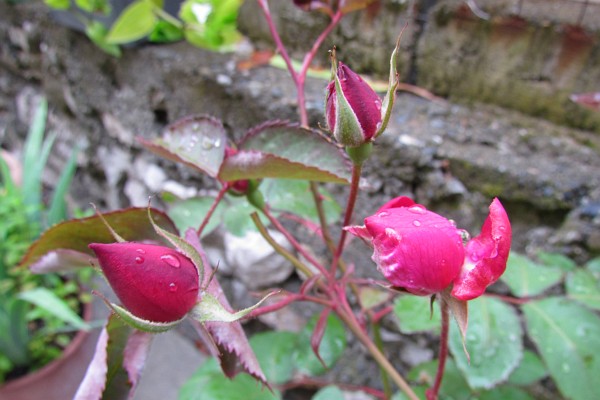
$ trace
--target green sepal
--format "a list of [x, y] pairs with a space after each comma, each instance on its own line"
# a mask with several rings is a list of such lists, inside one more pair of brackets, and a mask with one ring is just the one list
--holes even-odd
[[198, 252], [190, 243], [176, 235], [163, 229], [154, 222], [151, 213], [151, 209], [148, 205], [148, 217], [156, 233], [168, 241], [178, 249], [186, 256], [189, 258], [196, 267], [198, 271], [200, 284], [204, 283], [204, 267], [201, 255]]
[[337, 101], [336, 106], [336, 117], [335, 128], [333, 133], [337, 141], [344, 146], [353, 147], [359, 146], [365, 143], [365, 141], [362, 128], [355, 113], [346, 99], [342, 91], [341, 85], [337, 73], [334, 77], [336, 92], [336, 97]]
[[111, 303], [104, 299], [106, 303], [116, 315], [120, 317], [123, 322], [132, 327], [143, 332], [154, 333], [160, 333], [165, 332], [173, 328], [183, 321], [184, 318], [171, 322], [166, 323], [162, 322], [154, 322], [142, 319], [134, 315], [124, 308], [113, 303]]
[[372, 142], [368, 142], [356, 147], [352, 147], [348, 146], [345, 148], [346, 152], [353, 163], [358, 166], [362, 165], [369, 157], [371, 155], [373, 148]]
[[262, 193], [259, 189], [259, 186], [261, 182], [260, 180], [249, 180], [249, 185], [246, 197], [249, 203], [258, 209], [262, 211], [265, 209], [265, 201], [264, 197]]
[[381, 115], [381, 125], [374, 137], [376, 138], [382, 134], [387, 127], [392, 111], [395, 98], [395, 93], [399, 83], [397, 68], [397, 60], [402, 32], [397, 40], [396, 45], [390, 57], [390, 70], [388, 88], [382, 104]]
[[239, 320], [247, 315], [263, 303], [267, 298], [279, 292], [272, 292], [263, 297], [259, 302], [252, 306], [236, 312], [231, 312], [223, 307], [216, 297], [206, 292], [200, 296], [201, 300], [193, 307], [189, 314], [194, 319], [200, 322], [234, 322]]

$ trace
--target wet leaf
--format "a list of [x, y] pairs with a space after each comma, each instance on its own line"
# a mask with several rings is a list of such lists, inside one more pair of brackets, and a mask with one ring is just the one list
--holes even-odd
[[576, 400], [592, 400], [600, 398], [600, 386], [596, 384], [596, 379], [600, 374], [600, 318], [597, 314], [578, 304], [568, 299], [554, 297], [525, 304], [522, 308], [524, 312], [529, 335], [535, 344], [551, 375], [564, 397]]
[[[31, 266], [32, 270], [39, 272], [55, 271], [57, 267], [62, 266], [62, 270], [81, 267], [84, 260], [85, 255], [89, 255], [88, 260], [94, 257], [93, 252], [87, 247], [91, 243], [111, 243], [115, 241], [98, 215], [81, 219], [76, 219], [64, 222], [54, 226], [43, 233], [37, 241], [33, 243], [20, 263], [21, 268]], [[148, 208], [129, 208], [103, 214], [106, 221], [124, 238], [129, 241], [161, 241], [160, 237], [155, 232], [148, 218]], [[149, 209], [155, 222], [170, 232], [177, 232], [175, 225], [165, 213], [155, 209]], [[57, 265], [58, 261], [66, 262], [71, 260], [74, 264], [62, 265]]]
[[471, 360], [469, 365], [464, 355], [461, 336], [455, 325], [451, 323], [449, 346], [455, 358], [456, 363], [472, 389], [489, 389], [506, 380], [518, 365], [523, 355], [522, 332], [519, 319], [514, 309], [510, 306], [496, 299], [485, 297], [481, 297], [469, 302], [469, 327], [466, 336], [466, 346], [469, 351]]
[[580, 269], [568, 273], [566, 281], [566, 285], [567, 297], [577, 301], [582, 304], [593, 309], [600, 310], [600, 280], [595, 277], [593, 273], [588, 270]]
[[[189, 199], [175, 202], [169, 206], [168, 214], [177, 226], [180, 232], [184, 232], [191, 227], [197, 230], [214, 201], [213, 197], [197, 197]], [[223, 212], [228, 208], [222, 201], [217, 207], [212, 216], [210, 221], [204, 229], [201, 235], [205, 236], [214, 230], [221, 222]]]
[[536, 354], [529, 350], [525, 350], [521, 361], [519, 365], [510, 376], [508, 382], [515, 385], [526, 386], [534, 383], [548, 376], [548, 372], [545, 366], [541, 360]]
[[507, 268], [501, 278], [509, 287], [515, 296], [522, 297], [534, 296], [540, 294], [550, 287], [560, 282], [563, 276], [563, 270], [559, 268], [540, 265], [523, 255], [511, 251], [508, 261]]
[[275, 178], [297, 179], [327, 182], [348, 183], [350, 179], [350, 165], [341, 149], [316, 132], [283, 122], [271, 122], [255, 128], [248, 133], [238, 147], [240, 151], [236, 154], [226, 159], [219, 173], [221, 179], [227, 181], [246, 179]]
[[334, 385], [330, 385], [323, 388], [318, 391], [312, 398], [312, 400], [344, 400], [345, 398], [344, 394], [340, 388]]
[[576, 268], [577, 264], [571, 259], [563, 255], [558, 253], [541, 252], [537, 254], [537, 257], [542, 264], [549, 267], [558, 268], [564, 271], [570, 271]]
[[204, 115], [197, 115], [183, 118], [166, 127], [161, 137], [151, 140], [138, 137], [138, 141], [149, 150], [162, 157], [178, 163], [182, 163], [215, 178], [224, 159], [227, 138], [226, 133], [220, 121], [212, 117]]
[[[456, 365], [453, 359], [448, 358], [446, 362], [443, 380], [440, 389], [440, 399], [449, 400], [461, 400], [470, 399], [472, 395], [471, 391], [465, 379]], [[437, 359], [417, 365], [410, 370], [408, 377], [410, 380], [426, 387], [430, 387], [434, 384], [438, 366]], [[398, 397], [402, 399], [407, 397]]]
[[478, 400], [508, 400], [506, 399], [515, 400], [535, 400], [532, 396], [520, 388], [508, 386], [502, 386], [489, 391], [483, 392], [478, 396]]
[[394, 312], [398, 320], [398, 327], [402, 333], [408, 334], [433, 330], [439, 331], [441, 320], [438, 306], [434, 308], [434, 312], [432, 317], [430, 309], [430, 301], [429, 297], [407, 295], [397, 297], [394, 303]]

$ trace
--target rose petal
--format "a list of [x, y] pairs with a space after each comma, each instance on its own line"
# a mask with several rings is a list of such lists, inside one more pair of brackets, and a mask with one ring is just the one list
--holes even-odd
[[505, 271], [511, 244], [511, 225], [505, 210], [499, 200], [495, 198], [489, 208], [490, 212], [483, 225], [480, 235], [469, 241], [466, 247], [467, 257], [460, 273], [456, 279], [451, 294], [456, 298], [462, 300], [470, 300], [482, 295], [486, 288], [497, 280]]
[[387, 209], [394, 208], [404, 207], [408, 207], [412, 206], [416, 204], [412, 199], [406, 196], [400, 196], [391, 200], [386, 203], [381, 207], [379, 209], [377, 212], [378, 213]]

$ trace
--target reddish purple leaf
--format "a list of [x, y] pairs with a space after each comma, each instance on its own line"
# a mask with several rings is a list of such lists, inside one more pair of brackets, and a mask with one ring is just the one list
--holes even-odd
[[[237, 374], [241, 369], [268, 386], [268, 383], [244, 332], [240, 322], [207, 322], [203, 324], [210, 335], [211, 341], [207, 342], [214, 355], [215, 345], [218, 350], [217, 358], [225, 375], [231, 378]], [[185, 239], [192, 244], [201, 255], [204, 261], [205, 272], [205, 279], [201, 286], [206, 285], [213, 274], [213, 271], [208, 262], [197, 235], [194, 229], [190, 229], [186, 232]], [[216, 298], [226, 308], [232, 311], [230, 306], [217, 279], [213, 277], [206, 291]]]
[[290, 123], [278, 121], [273, 121], [259, 126], [249, 131], [239, 145], [239, 152], [225, 159], [219, 173], [219, 179], [226, 181], [233, 181], [243, 179], [275, 178], [298, 179], [327, 182], [348, 183], [350, 179], [350, 164], [343, 151], [336, 145], [316, 131], [306, 129]]
[[149, 150], [160, 156], [169, 160], [187, 165], [212, 177], [216, 177], [224, 158], [227, 138], [226, 133], [220, 121], [212, 117], [204, 115], [197, 115], [183, 118], [170, 125], [164, 130], [161, 138], [150, 140], [138, 137], [138, 141]]
[[328, 369], [327, 365], [320, 355], [319, 351], [319, 347], [323, 338], [327, 326], [328, 318], [331, 308], [325, 308], [321, 313], [317, 322], [310, 341], [312, 350], [319, 361], [325, 369]]
[[[56, 225], [44, 232], [41, 236], [28, 250], [20, 264], [21, 268], [30, 266], [37, 272], [48, 272], [59, 267], [57, 263], [64, 262], [62, 270], [79, 267], [85, 264], [85, 255], [89, 255], [88, 259], [93, 258], [93, 252], [87, 247], [91, 243], [111, 243], [115, 241], [106, 227], [98, 216], [96, 215], [87, 218], [71, 220]], [[110, 225], [125, 239], [129, 241], [147, 241], [162, 242], [161, 238], [157, 235], [148, 218], [148, 208], [129, 208], [104, 214], [102, 215]], [[175, 225], [165, 213], [155, 209], [151, 209], [152, 216], [155, 222], [168, 231], [178, 233]]]
[[90, 266], [90, 255], [73, 250], [65, 249], [58, 249], [47, 253], [42, 256], [35, 262], [30, 265], [30, 270], [34, 273], [40, 274], [58, 272], [64, 272]]
[[154, 336], [149, 333], [136, 330], [129, 336], [124, 352], [123, 366], [127, 372], [128, 377], [131, 384], [131, 389], [129, 393], [129, 398], [132, 398], [144, 368], [150, 348], [150, 345]]

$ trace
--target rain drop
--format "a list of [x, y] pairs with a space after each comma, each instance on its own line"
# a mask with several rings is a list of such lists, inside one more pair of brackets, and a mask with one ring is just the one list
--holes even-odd
[[417, 220], [414, 220], [413, 223], [414, 226], [417, 227], [421, 226], [421, 222]]
[[209, 150], [215, 147], [215, 142], [211, 139], [207, 137], [204, 137], [202, 140], [201, 144], [203, 149], [205, 150]]
[[167, 254], [160, 257], [161, 260], [170, 266], [175, 268], [179, 268], [181, 265], [180, 261], [175, 256], [168, 254]]
[[198, 123], [194, 123], [192, 126], [192, 130], [195, 131], [199, 131], [200, 129], [200, 125]]
[[459, 229], [458, 232], [461, 237], [463, 244], [467, 245], [466, 244], [471, 238], [469, 232], [463, 229]]
[[375, 100], [374, 102], [377, 109], [378, 110], [380, 111], [382, 107], [381, 101], [379, 100]]
[[146, 253], [145, 250], [144, 250], [140, 248], [135, 250], [137, 251], [136, 252], [140, 254], [144, 254]]
[[178, 288], [176, 284], [174, 283], [170, 283], [169, 286], [169, 291], [172, 292], [176, 292]]
[[383, 211], [377, 214], [378, 219], [379, 218], [383, 218], [388, 216], [390, 214], [387, 212]]
[[142, 264], [144, 262], [144, 258], [143, 258], [139, 256], [138, 256], [136, 257], [135, 258], [135, 262], [138, 264]]
[[416, 214], [422, 215], [426, 214], [426, 210], [423, 206], [419, 205], [415, 205], [408, 208], [408, 212], [409, 211]]

